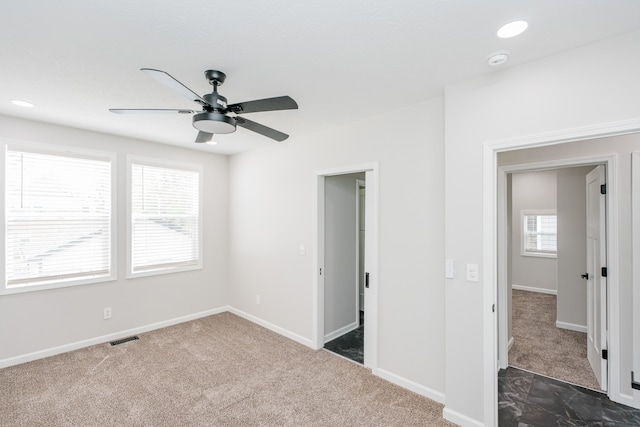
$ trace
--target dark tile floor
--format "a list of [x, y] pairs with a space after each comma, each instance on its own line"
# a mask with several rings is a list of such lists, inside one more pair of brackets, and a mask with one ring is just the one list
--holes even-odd
[[500, 371], [498, 375], [498, 415], [500, 427], [540, 427], [563, 426], [617, 427], [640, 427], [640, 410], [635, 409], [610, 401], [606, 394], [545, 377], [512, 367]]
[[362, 311], [360, 313], [360, 326], [356, 329], [329, 342], [325, 344], [324, 348], [330, 351], [352, 360], [363, 365], [364, 361], [364, 315]]

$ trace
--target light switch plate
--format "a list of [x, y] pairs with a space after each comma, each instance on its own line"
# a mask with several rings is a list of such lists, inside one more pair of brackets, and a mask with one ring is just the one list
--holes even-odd
[[467, 281], [476, 282], [480, 281], [479, 280], [478, 264], [467, 264]]
[[452, 259], [446, 259], [445, 262], [445, 277], [448, 278], [453, 279], [455, 271], [454, 270], [454, 264]]

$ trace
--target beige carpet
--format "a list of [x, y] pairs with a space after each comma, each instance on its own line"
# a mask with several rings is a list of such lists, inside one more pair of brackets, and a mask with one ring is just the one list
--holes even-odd
[[0, 426], [329, 426], [454, 426], [442, 419], [442, 405], [376, 377], [363, 367], [322, 350], [315, 351], [229, 313], [224, 313], [139, 335], [140, 339], [112, 347], [104, 344], [0, 370]]
[[587, 343], [586, 334], [562, 329], [556, 327], [556, 295], [551, 295], [517, 290], [513, 290], [512, 297], [512, 321], [514, 344], [509, 353], [509, 365], [579, 385], [596, 390], [601, 390], [587, 359], [586, 347]]

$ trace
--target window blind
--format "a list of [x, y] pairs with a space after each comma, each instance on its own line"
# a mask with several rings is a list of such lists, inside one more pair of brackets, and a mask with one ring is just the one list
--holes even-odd
[[185, 170], [131, 162], [131, 268], [133, 273], [183, 267], [197, 265], [199, 261], [199, 193], [199, 171]]
[[19, 150], [8, 147], [6, 161], [6, 280], [7, 288], [73, 280], [81, 278], [109, 276], [111, 266], [111, 160], [82, 157], [67, 153], [60, 155], [43, 152]]
[[557, 215], [525, 215], [525, 251], [529, 252], [548, 253], [552, 254], [557, 252]]

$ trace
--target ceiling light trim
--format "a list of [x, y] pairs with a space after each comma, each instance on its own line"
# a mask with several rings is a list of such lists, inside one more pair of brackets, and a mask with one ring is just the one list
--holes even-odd
[[515, 37], [523, 33], [528, 27], [528, 22], [523, 20], [515, 20], [517, 21], [512, 21], [506, 24], [499, 28], [496, 34], [498, 37], [503, 39]]

